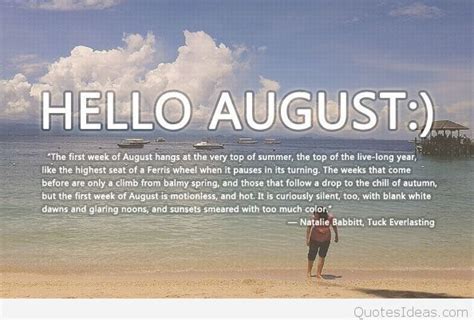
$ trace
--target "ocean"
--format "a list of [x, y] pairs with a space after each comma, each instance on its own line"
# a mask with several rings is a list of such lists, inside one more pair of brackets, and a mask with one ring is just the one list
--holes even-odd
[[[1, 268], [6, 271], [99, 273], [239, 270], [252, 270], [305, 268], [307, 251], [304, 227], [287, 224], [302, 214], [222, 213], [145, 214], [141, 213], [119, 214], [41, 214], [41, 165], [51, 163], [46, 157], [47, 152], [83, 152], [94, 153], [119, 151], [116, 144], [120, 139], [116, 137], [76, 136], [46, 136], [0, 136], [1, 200], [0, 204], [1, 230]], [[429, 190], [434, 199], [426, 201], [325, 201], [316, 204], [333, 205], [331, 210], [336, 217], [404, 217], [436, 219], [436, 228], [339, 228], [341, 241], [330, 245], [326, 268], [375, 270], [426, 269], [473, 269], [473, 217], [474, 161], [470, 159], [442, 159], [421, 157], [410, 165], [414, 171], [410, 178], [434, 179], [439, 187]], [[282, 139], [281, 145], [243, 145], [228, 143], [223, 150], [211, 151], [216, 154], [242, 153], [281, 154], [304, 152], [332, 153], [337, 151], [378, 153], [386, 155], [413, 154], [413, 146], [409, 141], [302, 139]], [[179, 141], [170, 140], [165, 143], [152, 143], [139, 150], [126, 150], [131, 153], [145, 154], [151, 151], [163, 154], [182, 154], [198, 152], [191, 147], [198, 139], [184, 138]], [[255, 201], [239, 199], [212, 203], [205, 200], [196, 200], [191, 203], [196, 206], [249, 205]], [[194, 180], [206, 181], [206, 175], [186, 175], [190, 183]], [[195, 190], [210, 193], [215, 186], [211, 182]], [[272, 191], [265, 188], [249, 186], [245, 192]], [[332, 187], [307, 190], [311, 193], [332, 192]], [[171, 186], [167, 191], [180, 193], [180, 186]], [[275, 204], [288, 204], [288, 200], [274, 200]], [[306, 199], [292, 204], [308, 205]], [[138, 200], [127, 204], [144, 205]], [[291, 178], [308, 178], [307, 174]], [[163, 201], [160, 205], [174, 203]]]

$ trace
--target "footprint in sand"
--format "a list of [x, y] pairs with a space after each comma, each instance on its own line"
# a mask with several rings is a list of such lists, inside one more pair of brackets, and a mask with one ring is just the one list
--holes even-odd
[[253, 279], [244, 279], [242, 282], [243, 284], [248, 285], [252, 285], [257, 283], [257, 281]]
[[255, 291], [256, 294], [262, 294], [266, 292], [266, 290], [262, 288], [257, 288]]

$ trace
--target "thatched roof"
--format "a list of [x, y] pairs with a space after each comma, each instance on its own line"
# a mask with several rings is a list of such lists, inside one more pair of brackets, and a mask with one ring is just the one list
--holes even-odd
[[[444, 130], [469, 130], [469, 128], [449, 120], [438, 120], [433, 122], [431, 130], [433, 131]], [[425, 127], [421, 128], [424, 129], [424, 128]]]

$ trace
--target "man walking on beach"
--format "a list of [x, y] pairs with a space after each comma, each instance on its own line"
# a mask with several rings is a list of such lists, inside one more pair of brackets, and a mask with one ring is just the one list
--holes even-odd
[[308, 226], [306, 232], [306, 243], [309, 248], [308, 255], [307, 277], [311, 278], [311, 273], [316, 256], [319, 254], [319, 261], [318, 261], [316, 277], [320, 280], [322, 277], [322, 271], [331, 239], [331, 232], [330, 227], [334, 228], [335, 237], [334, 241], [338, 243], [338, 229], [333, 223], [334, 216], [329, 214], [326, 207], [317, 207], [313, 214], [311, 226]]

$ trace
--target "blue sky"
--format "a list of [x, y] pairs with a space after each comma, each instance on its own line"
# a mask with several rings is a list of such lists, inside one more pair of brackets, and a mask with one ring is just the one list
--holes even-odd
[[156, 38], [155, 48], [162, 62], [172, 62], [177, 56], [177, 48], [184, 44], [183, 30], [203, 31], [216, 41], [230, 47], [246, 47], [245, 58], [252, 63], [247, 75], [248, 83], [257, 85], [259, 75], [278, 82], [283, 92], [302, 88], [310, 90], [324, 89], [333, 92], [343, 89], [374, 88], [428, 89], [442, 108], [441, 114], [453, 106], [461, 105], [462, 118], [472, 121], [473, 1], [125, 1], [108, 0], [105, 5], [82, 7], [80, 0], [60, 1], [48, 0], [43, 2], [51, 6], [42, 8], [36, 1], [8, 1], [0, 5], [2, 29], [0, 34], [2, 62], [0, 79], [10, 79], [21, 71], [22, 58], [37, 70], [29, 70], [28, 82], [35, 82], [46, 72], [48, 65], [62, 57], [68, 57], [72, 49], [80, 45], [99, 50], [109, 50], [123, 45], [124, 33], [145, 35], [151, 31]]

